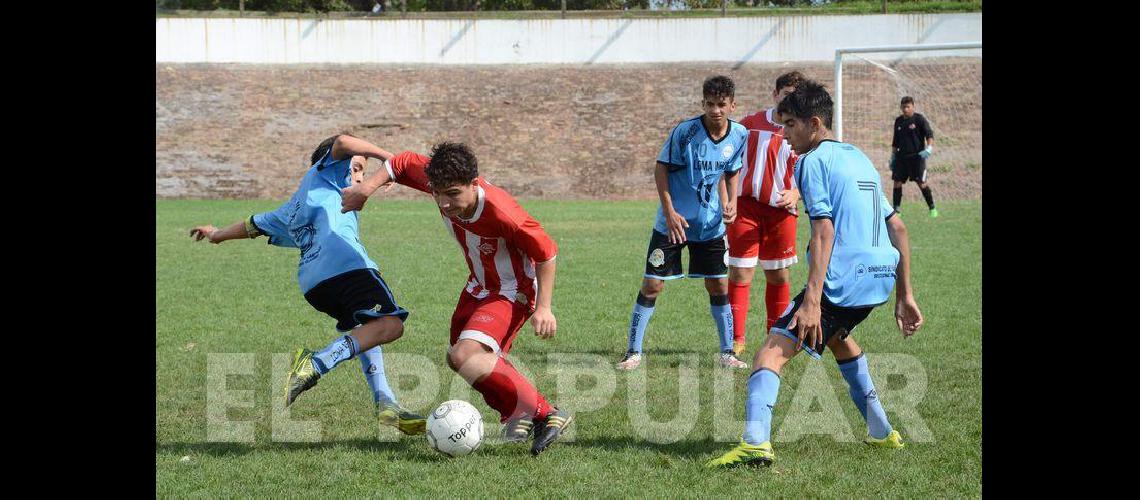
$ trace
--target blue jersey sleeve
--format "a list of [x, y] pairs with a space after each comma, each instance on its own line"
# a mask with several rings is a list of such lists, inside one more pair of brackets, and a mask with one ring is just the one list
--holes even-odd
[[273, 211], [256, 214], [250, 217], [250, 222], [256, 227], [257, 231], [269, 237], [268, 244], [284, 247], [299, 247], [293, 240], [288, 228], [287, 220], [288, 216], [289, 203], [287, 202], [277, 209]]
[[796, 168], [799, 187], [806, 209], [811, 219], [833, 218], [833, 210], [828, 189], [826, 174], [823, 163], [817, 155], [801, 156]]
[[656, 161], [675, 167], [685, 167], [686, 163], [683, 157], [682, 146], [679, 134], [680, 126], [673, 129], [663, 146]]
[[885, 194], [880, 188], [880, 197], [881, 215], [883, 218], [885, 220], [895, 213], [895, 209], [893, 207], [888, 201]]

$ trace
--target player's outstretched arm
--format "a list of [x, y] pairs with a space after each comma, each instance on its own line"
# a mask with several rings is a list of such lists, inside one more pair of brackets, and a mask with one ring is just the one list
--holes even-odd
[[914, 334], [922, 325], [924, 320], [915, 299], [910, 279], [910, 262], [909, 241], [906, 226], [898, 216], [892, 216], [887, 222], [887, 232], [893, 246], [899, 251], [900, 257], [896, 272], [896, 323], [905, 338]]
[[535, 271], [538, 288], [536, 299], [536, 308], [531, 320], [532, 325], [535, 329], [535, 334], [540, 337], [546, 339], [554, 337], [557, 327], [557, 321], [551, 309], [556, 266], [555, 257], [550, 260], [535, 264]]
[[245, 239], [250, 237], [246, 225], [247, 221], [239, 221], [223, 229], [218, 229], [212, 225], [203, 225], [195, 227], [190, 230], [190, 235], [196, 241], [200, 241], [206, 239], [211, 243], [218, 244], [224, 241], [235, 239]]
[[802, 304], [788, 325], [789, 331], [797, 326], [798, 337], [797, 352], [805, 342], [812, 346], [817, 346], [823, 342], [823, 334], [821, 324], [821, 300], [825, 278], [831, 255], [834, 241], [834, 225], [831, 219], [822, 217], [811, 221], [811, 236], [808, 247], [809, 257], [808, 277]]
[[378, 159], [382, 161], [387, 161], [395, 155], [365, 140], [342, 134], [337, 137], [332, 146], [332, 158], [338, 161], [349, 158], [353, 156], [361, 156]]

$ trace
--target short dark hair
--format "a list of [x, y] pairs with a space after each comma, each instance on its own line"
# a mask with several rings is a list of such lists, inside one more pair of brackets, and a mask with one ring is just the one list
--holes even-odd
[[792, 71], [781, 75], [775, 80], [775, 87], [774, 92], [778, 92], [782, 89], [789, 86], [796, 88], [804, 81], [808, 80], [806, 76], [796, 69]]
[[357, 137], [348, 133], [341, 133], [332, 136], [322, 141], [313, 152], [311, 155], [310, 166], [315, 164], [330, 151], [332, 146], [338, 137], [342, 135], [346, 135], [352, 137]]
[[787, 95], [780, 103], [777, 109], [780, 114], [794, 117], [807, 122], [811, 117], [816, 116], [820, 118], [824, 126], [828, 129], [832, 128], [833, 103], [830, 95], [823, 85], [813, 80], [804, 80], [795, 91]]
[[901, 99], [901, 101], [900, 106], [904, 106], [909, 103], [909, 104], [913, 104], [914, 102], [914, 98], [910, 96], [906, 96]]
[[441, 142], [432, 148], [430, 161], [424, 172], [435, 190], [441, 190], [453, 186], [471, 184], [478, 175], [477, 158], [467, 145], [461, 143]]
[[722, 75], [718, 75], [706, 79], [703, 84], [703, 97], [719, 97], [734, 98], [735, 90], [735, 85], [731, 78]]

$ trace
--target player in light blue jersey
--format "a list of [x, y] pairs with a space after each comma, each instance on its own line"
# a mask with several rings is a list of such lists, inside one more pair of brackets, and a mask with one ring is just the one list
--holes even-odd
[[732, 314], [728, 299], [728, 273], [726, 259], [725, 225], [736, 218], [737, 184], [734, 179], [740, 169], [747, 138], [747, 129], [727, 117], [735, 110], [733, 81], [726, 76], [713, 76], [703, 83], [703, 115], [683, 121], [672, 130], [657, 159], [655, 170], [655, 181], [660, 200], [656, 221], [650, 240], [643, 282], [634, 306], [629, 329], [628, 347], [623, 358], [617, 365], [617, 369], [630, 370], [640, 367], [645, 330], [665, 281], [685, 277], [682, 271], [681, 249], [689, 247], [689, 278], [704, 278], [710, 301], [710, 310], [719, 335], [718, 363], [726, 368], [747, 369], [747, 364], [737, 359], [733, 349]]
[[794, 171], [812, 225], [808, 253], [809, 268], [806, 286], [771, 329], [763, 347], [755, 354], [754, 371], [749, 378], [744, 433], [741, 443], [722, 456], [707, 463], [711, 467], [730, 467], [742, 465], [770, 465], [775, 458], [769, 438], [772, 413], [780, 385], [779, 373], [786, 362], [803, 348], [818, 359], [825, 346], [833, 352], [855, 405], [866, 420], [869, 434], [866, 444], [890, 448], [902, 448], [900, 433], [889, 424], [868, 372], [866, 356], [850, 334], [875, 306], [887, 302], [892, 288], [896, 288], [895, 320], [905, 339], [911, 337], [924, 323], [910, 283], [909, 248], [906, 228], [882, 193], [880, 176], [868, 158], [854, 146], [833, 140], [831, 132], [832, 102], [829, 93], [817, 81], [804, 82], [778, 105], [787, 141], [800, 156]]
[[298, 284], [307, 301], [316, 309], [336, 319], [339, 336], [322, 351], [296, 350], [286, 384], [286, 406], [291, 405], [300, 393], [314, 386], [321, 377], [340, 363], [358, 356], [365, 377], [372, 389], [375, 407], [381, 423], [395, 427], [407, 434], [424, 434], [426, 419], [400, 406], [386, 379], [381, 345], [400, 339], [408, 312], [399, 306], [360, 241], [357, 212], [341, 213], [341, 189], [361, 182], [368, 157], [383, 159], [379, 147], [343, 133], [324, 140], [312, 154], [310, 167], [293, 196], [276, 210], [257, 214], [223, 229], [208, 225], [196, 227], [189, 232], [198, 241], [205, 239], [215, 244], [229, 240], [267, 236], [269, 244], [299, 249]]

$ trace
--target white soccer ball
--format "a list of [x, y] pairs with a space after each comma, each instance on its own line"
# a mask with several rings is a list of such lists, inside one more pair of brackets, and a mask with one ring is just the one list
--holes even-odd
[[429, 443], [432, 448], [448, 456], [455, 457], [467, 455], [478, 449], [482, 442], [484, 433], [483, 421], [480, 412], [468, 402], [459, 400], [451, 400], [440, 404], [427, 418], [426, 429], [426, 436]]

